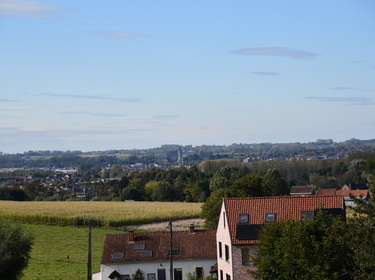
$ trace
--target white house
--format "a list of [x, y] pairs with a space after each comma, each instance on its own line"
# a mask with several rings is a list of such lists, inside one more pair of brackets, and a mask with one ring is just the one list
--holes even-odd
[[[169, 231], [161, 232], [137, 233], [131, 231], [127, 234], [117, 234], [107, 235], [105, 239], [102, 255], [100, 277], [94, 276], [99, 280], [106, 280], [111, 279], [122, 280], [130, 278], [139, 268], [145, 280], [170, 280], [170, 272], [172, 266], [173, 280], [186, 280], [188, 273], [196, 274], [199, 277], [208, 276], [216, 267], [216, 251], [215, 230], [195, 230], [192, 224], [188, 231], [178, 231], [170, 233]], [[172, 245], [172, 263], [170, 259], [171, 243]]]
[[256, 245], [259, 241], [259, 233], [263, 225], [267, 223], [289, 219], [300, 220], [309, 219], [313, 219], [317, 209], [321, 209], [335, 215], [341, 215], [345, 220], [345, 206], [343, 196], [338, 195], [324, 196], [310, 196], [257, 197], [249, 198], [224, 198], [223, 201], [216, 235], [217, 243], [217, 258], [218, 280], [233, 280], [252, 279], [247, 271], [255, 269], [250, 262], [250, 255], [256, 253]]

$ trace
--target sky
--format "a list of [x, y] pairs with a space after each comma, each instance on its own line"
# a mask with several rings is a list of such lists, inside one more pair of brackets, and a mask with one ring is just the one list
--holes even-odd
[[270, 143], [313, 142], [319, 139], [332, 139], [338, 143], [353, 138], [364, 140], [375, 139], [375, 1], [371, 0], [230, 0], [107, 0], [0, 0], [0, 153], [21, 153], [32, 150], [87, 151], [154, 148], [164, 144], [197, 145], [229, 145], [233, 143]]

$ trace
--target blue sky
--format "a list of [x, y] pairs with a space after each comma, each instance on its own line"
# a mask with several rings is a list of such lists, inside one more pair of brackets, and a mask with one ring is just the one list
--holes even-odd
[[157, 147], [163, 144], [200, 145], [206, 144], [227, 145], [234, 143], [261, 143], [309, 142], [329, 138], [339, 142], [352, 138], [363, 139], [375, 139], [375, 2], [371, 0], [317, 0], [313, 1], [287, 0], [214, 0], [153, 0], [112, 0], [108, 1], [64, 0], [0, 0], [0, 75], [0, 152], [11, 153], [38, 150], [79, 150], [84, 151]]

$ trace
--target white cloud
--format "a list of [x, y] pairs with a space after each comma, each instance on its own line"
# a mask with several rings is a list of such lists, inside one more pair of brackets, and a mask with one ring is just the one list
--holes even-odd
[[0, 110], [22, 110], [32, 108], [32, 106], [24, 106], [20, 105], [22, 106], [0, 106]]
[[306, 97], [306, 99], [308, 99], [315, 100], [321, 102], [340, 103], [345, 103], [353, 105], [371, 105], [371, 106], [375, 105], [375, 103], [373, 99], [372, 98], [362, 97]]
[[101, 100], [117, 101], [132, 102], [140, 102], [143, 100], [139, 98], [122, 98], [97, 95], [91, 95], [71, 94], [64, 94], [48, 93], [44, 93], [42, 94], [35, 94], [35, 96], [40, 96], [59, 97], [77, 98], [82, 99], [91, 99], [96, 100], [94, 99]]
[[247, 55], [262, 56], [274, 56], [287, 57], [297, 59], [308, 59], [313, 58], [319, 55], [319, 54], [307, 51], [290, 49], [282, 47], [259, 47], [257, 48], [245, 48], [237, 50], [232, 51], [233, 54]]
[[281, 74], [276, 72], [260, 71], [255, 71], [251, 73], [255, 75], [266, 76], [277, 76]]
[[64, 8], [44, 3], [40, 1], [36, 0], [0, 0], [0, 16], [17, 17], [50, 17], [53, 13], [57, 11], [64, 10]]
[[123, 39], [140, 37], [146, 36], [144, 35], [139, 33], [129, 32], [115, 32], [97, 31], [89, 31], [86, 33], [90, 33], [95, 34], [101, 36], [105, 38], [116, 39]]

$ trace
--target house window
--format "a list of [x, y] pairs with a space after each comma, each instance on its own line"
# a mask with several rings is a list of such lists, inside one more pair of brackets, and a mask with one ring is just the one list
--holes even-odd
[[225, 245], [225, 261], [229, 262], [229, 246], [227, 245]]
[[220, 270], [220, 279], [218, 280], [224, 280], [223, 276], [223, 272], [224, 271]]
[[175, 268], [174, 271], [174, 280], [180, 280], [184, 279], [182, 277], [182, 268]]
[[203, 267], [195, 267], [196, 277], [196, 279], [202, 279], [204, 275], [203, 274]]
[[231, 280], [231, 279], [230, 275], [226, 274], [226, 280]]
[[239, 222], [242, 223], [248, 223], [249, 221], [249, 215], [247, 214], [240, 214], [239, 218]]
[[302, 221], [309, 220], [313, 220], [314, 218], [314, 211], [301, 211], [301, 219]]
[[242, 265], [249, 265], [249, 249], [247, 248], [243, 248], [241, 249], [242, 257]]
[[222, 258], [222, 244], [223, 243], [219, 242], [219, 258]]
[[225, 216], [225, 212], [223, 212], [223, 216], [224, 230], [226, 227], [226, 223]]
[[266, 222], [271, 222], [276, 221], [276, 213], [266, 213]]
[[148, 273], [147, 276], [147, 280], [156, 280], [156, 278], [154, 277], [156, 277], [155, 273]]

